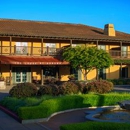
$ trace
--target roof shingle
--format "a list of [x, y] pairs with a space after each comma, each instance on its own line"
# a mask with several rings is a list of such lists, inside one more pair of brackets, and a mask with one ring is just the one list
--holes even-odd
[[0, 34], [1, 36], [5, 35], [12, 36], [18, 36], [35, 37], [47, 37], [67, 38], [74, 39], [72, 38], [83, 39], [98, 39], [119, 40], [123, 40], [130, 41], [130, 34], [128, 34], [121, 32], [116, 31], [116, 35], [115, 37], [111, 37], [103, 34], [103, 29], [98, 28], [81, 24], [73, 24], [65, 23], [47, 22], [34, 21], [20, 20], [19, 20], [1, 19], [0, 20]]

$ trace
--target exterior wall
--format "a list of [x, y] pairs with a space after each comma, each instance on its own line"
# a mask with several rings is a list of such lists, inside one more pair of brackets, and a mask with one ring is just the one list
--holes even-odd
[[[118, 79], [120, 76], [120, 65], [114, 65], [112, 66], [108, 69], [106, 69], [106, 79]], [[70, 73], [70, 68], [67, 66], [59, 66], [59, 76], [61, 77], [61, 81], [66, 81], [68, 80], [68, 76]], [[36, 76], [39, 81], [41, 78], [41, 66], [31, 66], [31, 70], [32, 76]], [[33, 51], [35, 55], [40, 55], [41, 53], [40, 49], [41, 45], [41, 42], [33, 42]], [[8, 77], [10, 74], [10, 70], [9, 65], [1, 65], [1, 70], [2, 74], [4, 77]], [[10, 48], [9, 50], [10, 42], [11, 41], [2, 41], [3, 46], [5, 46], [7, 47], [3, 47], [2, 53], [3, 52], [10, 53]], [[91, 71], [87, 76], [87, 79], [90, 80], [95, 80], [96, 78], [96, 70]], [[70, 45], [70, 44], [69, 40], [68, 43], [60, 42], [56, 42], [56, 48], [58, 48]], [[120, 43], [117, 44], [119, 45], [106, 45], [106, 50], [112, 49], [116, 49], [120, 47]], [[16, 45], [16, 41], [12, 41], [11, 44], [12, 46], [11, 51], [12, 55], [14, 52], [14, 46]], [[84, 44], [84, 45], [89, 46], [95, 46], [97, 45], [92, 42], [87, 42], [85, 43]], [[31, 51], [31, 48], [32, 42], [27, 42], [28, 44], [28, 52], [30, 55]], [[130, 64], [128, 67], [128, 77], [130, 77]], [[83, 73], [81, 76], [81, 80], [84, 80]], [[128, 46], [128, 51], [130, 51], [130, 46]], [[46, 47], [44, 41], [43, 46], [44, 47]], [[44, 53], [46, 51], [45, 48], [43, 49]], [[121, 66], [123, 67], [127, 66], [125, 65]], [[80, 44], [82, 43], [78, 44], [76, 45], [82, 45]], [[0, 44], [1, 46], [1, 42], [0, 40]], [[1, 48], [0, 51], [1, 53]], [[47, 43], [49, 43], [48, 41]], [[52, 43], [51, 41], [50, 43]], [[75, 44], [74, 42], [73, 44]], [[100, 46], [100, 43], [99, 44]], [[105, 43], [104, 44], [105, 46]], [[6, 49], [7, 48], [9, 49]]]
[[10, 76], [10, 65], [1, 65], [1, 72], [0, 72], [2, 75], [2, 77], [3, 75], [5, 79], [6, 77]]
[[41, 79], [41, 66], [33, 66], [31, 67], [32, 77], [35, 76], [36, 76], [38, 81], [39, 80]]
[[109, 78], [112, 79], [116, 79], [120, 78], [119, 69], [120, 71], [120, 65], [113, 65], [115, 66], [111, 66], [109, 69], [110, 73], [109, 74]]
[[60, 80], [63, 81], [68, 81], [69, 79], [68, 80], [68, 75], [70, 75], [70, 67], [68, 66], [60, 66], [59, 68], [59, 72]]
[[93, 70], [89, 72], [91, 73], [88, 73], [87, 78], [89, 80], [96, 80], [96, 69]]

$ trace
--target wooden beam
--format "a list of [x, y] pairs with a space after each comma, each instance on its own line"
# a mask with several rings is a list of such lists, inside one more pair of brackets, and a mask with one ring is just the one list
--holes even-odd
[[33, 42], [31, 42], [31, 50], [30, 55], [33, 55]]
[[12, 52], [12, 37], [10, 35], [10, 56]]
[[71, 38], [70, 43], [71, 48], [72, 46], [72, 42], [73, 42]]
[[41, 55], [43, 55], [43, 37], [41, 40]]
[[120, 40], [120, 44], [121, 52], [120, 58], [122, 58], [122, 42]]

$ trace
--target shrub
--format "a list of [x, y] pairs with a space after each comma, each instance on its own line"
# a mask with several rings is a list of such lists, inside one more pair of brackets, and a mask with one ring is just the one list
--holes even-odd
[[75, 94], [79, 92], [79, 88], [78, 87], [74, 82], [70, 81], [66, 82], [63, 83], [63, 84], [59, 86], [59, 93], [64, 95], [65, 94], [71, 94], [71, 93]]
[[83, 107], [82, 101], [83, 103], [83, 98], [78, 96], [65, 96], [67, 97], [63, 97], [52, 99], [47, 100], [42, 102], [40, 105], [31, 107], [20, 107], [18, 110], [18, 114], [21, 119], [32, 119], [41, 118], [45, 118], [49, 116], [55, 112], [61, 111], [65, 110], [70, 109], [81, 107]]
[[87, 121], [89, 122], [79, 123], [67, 124], [60, 126], [60, 130], [129, 130], [130, 128], [130, 124], [126, 123], [119, 123], [105, 122], [93, 122]]
[[37, 92], [38, 90], [36, 85], [32, 83], [20, 83], [16, 85], [17, 86], [12, 87], [12, 90], [11, 88], [9, 92], [10, 96], [15, 97], [19, 97], [17, 98], [24, 97], [28, 97], [37, 95]]
[[44, 85], [43, 87], [42, 85], [38, 91], [38, 94], [39, 96], [44, 95], [52, 95], [52, 87], [49, 85]]
[[105, 93], [110, 92], [113, 88], [113, 83], [105, 80], [97, 80], [95, 81], [94, 81], [87, 83], [85, 87], [84, 88], [83, 93], [92, 92], [101, 93]]

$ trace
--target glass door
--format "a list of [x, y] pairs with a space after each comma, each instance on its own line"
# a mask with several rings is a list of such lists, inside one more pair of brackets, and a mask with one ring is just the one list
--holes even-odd
[[28, 82], [27, 81], [27, 68], [23, 67], [19, 67], [15, 68], [16, 70], [16, 76], [15, 74], [16, 83]]

